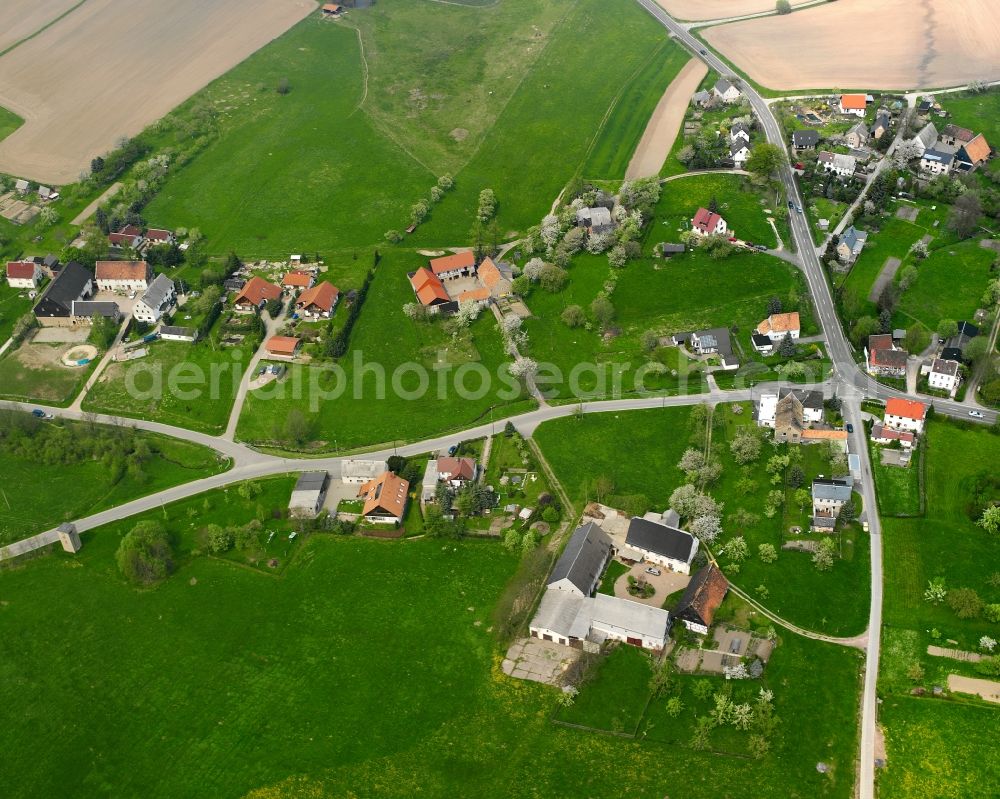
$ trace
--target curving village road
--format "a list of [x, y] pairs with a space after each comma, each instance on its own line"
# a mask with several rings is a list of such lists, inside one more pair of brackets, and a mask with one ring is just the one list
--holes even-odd
[[[835, 393], [842, 399], [844, 419], [854, 426], [849, 449], [861, 457], [862, 477], [858, 486], [863, 498], [871, 537], [872, 599], [867, 633], [854, 639], [821, 639], [866, 648], [867, 655], [861, 709], [861, 739], [858, 792], [861, 799], [874, 798], [874, 750], [876, 715], [876, 685], [879, 657], [883, 582], [881, 535], [871, 469], [859, 405], [864, 398], [906, 397], [905, 393], [877, 383], [860, 369], [841, 325], [823, 267], [820, 262], [804, 214], [792, 212], [789, 222], [798, 253], [794, 261], [805, 275], [835, 370], [834, 379], [812, 387], [822, 388], [827, 396]], [[235, 413], [224, 436], [213, 436], [156, 422], [80, 412], [79, 408], [61, 409], [32, 403], [0, 402], [0, 408], [28, 411], [39, 408], [58, 417], [129, 426], [206, 445], [232, 460], [232, 470], [163, 491], [75, 521], [81, 533], [209, 490], [252, 478], [297, 471], [326, 470], [336, 479], [347, 456], [319, 458], [290, 458], [265, 454], [233, 440]], [[542, 406], [533, 411], [417, 442], [365, 453], [365, 457], [383, 458], [393, 454], [412, 455], [441, 450], [467, 439], [493, 434], [509, 421], [527, 437], [543, 422], [579, 413], [601, 413], [730, 401], [747, 401], [764, 388], [781, 384], [765, 384], [749, 389], [724, 391], [716, 388], [706, 393], [673, 397], [649, 397]], [[721, 75], [732, 73], [730, 68], [653, 0], [636, 0], [676, 38]], [[741, 87], [768, 140], [784, 149], [784, 137], [767, 101], [743, 81]], [[968, 419], [969, 405], [936, 399], [932, 403], [937, 413]], [[779, 175], [787, 196], [802, 208], [802, 200], [790, 169], [786, 164]], [[984, 423], [995, 423], [998, 412], [983, 409]]]

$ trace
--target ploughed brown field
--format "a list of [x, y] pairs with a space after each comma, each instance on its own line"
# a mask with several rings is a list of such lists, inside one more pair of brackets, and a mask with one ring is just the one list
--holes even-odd
[[979, 80], [1000, 80], [1000, 2], [989, 0], [841, 0], [783, 15], [736, 22], [703, 30], [703, 37], [756, 82], [775, 91], [818, 88], [915, 89], [945, 88]]
[[80, 0], [1, 0], [0, 5], [0, 52], [37, 31], [76, 5]]
[[[728, 18], [769, 11], [774, 11], [776, 3], [771, 0], [655, 0], [659, 5], [676, 19], [686, 21], [699, 21]], [[790, 0], [793, 7], [810, 0]]]
[[[75, 180], [93, 158], [113, 148], [120, 137], [134, 135], [319, 7], [309, 0], [90, 0], [54, 25], [0, 58], [0, 105], [23, 117], [25, 124], [0, 143], [0, 171], [58, 185]], [[8, 16], [8, 5], [48, 8], [48, 19], [35, 9], [28, 13], [43, 19], [36, 29], [58, 15], [51, 12], [62, 3], [19, 0], [0, 0], [0, 30]]]

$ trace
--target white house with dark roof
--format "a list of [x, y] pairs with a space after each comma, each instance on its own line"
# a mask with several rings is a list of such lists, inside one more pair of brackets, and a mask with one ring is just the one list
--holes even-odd
[[869, 139], [869, 131], [864, 121], [860, 121], [849, 129], [845, 135], [845, 141], [848, 147], [855, 149], [859, 149], [867, 144]]
[[686, 531], [638, 517], [633, 517], [630, 521], [625, 542], [627, 546], [642, 554], [644, 560], [664, 566], [674, 571], [685, 574], [690, 574], [690, 566], [698, 550], [699, 540]]
[[835, 527], [836, 519], [842, 507], [848, 502], [852, 501], [854, 479], [850, 475], [838, 478], [828, 478], [820, 477], [813, 480], [812, 487], [812, 505], [813, 527], [822, 530], [831, 530]]
[[946, 391], [953, 399], [961, 382], [960, 363], [954, 360], [946, 360], [938, 358], [928, 363], [924, 363], [921, 368], [921, 374], [927, 377], [929, 387], [936, 390]]
[[933, 123], [928, 122], [916, 135], [912, 141], [916, 144], [920, 157], [928, 150], [934, 147], [938, 139], [938, 133], [936, 128]]
[[863, 249], [867, 241], [868, 235], [866, 231], [859, 230], [852, 225], [840, 236], [836, 251], [839, 259], [843, 262], [847, 263], [856, 259]]
[[954, 159], [953, 154], [936, 149], [928, 149], [922, 155], [920, 161], [920, 170], [931, 175], [941, 175], [948, 174], [951, 170]]
[[153, 279], [148, 288], [133, 306], [133, 316], [136, 320], [150, 324], [155, 324], [159, 322], [172, 306], [175, 298], [175, 286], [172, 280], [160, 273]]
[[725, 103], [729, 104], [734, 103], [740, 100], [741, 96], [740, 90], [731, 82], [724, 78], [720, 78], [712, 88], [712, 95]]
[[750, 156], [749, 141], [741, 138], [736, 138], [730, 142], [730, 157], [737, 169], [742, 169]]
[[592, 595], [600, 582], [601, 576], [612, 555], [612, 541], [594, 521], [576, 528], [550, 575], [547, 585], [547, 589], [570, 592], [583, 597]]
[[808, 129], [803, 130], [797, 130], [792, 133], [792, 149], [797, 153], [806, 150], [815, 149], [820, 140], [819, 131]]
[[836, 174], [840, 177], [850, 177], [854, 175], [857, 167], [857, 160], [854, 156], [826, 151], [819, 152], [817, 160], [818, 167], [828, 173]]
[[751, 139], [749, 129], [745, 123], [737, 122], [731, 126], [729, 133], [730, 142], [735, 142], [742, 139], [748, 145]]
[[292, 516], [302, 518], [316, 518], [324, 504], [329, 481], [327, 472], [323, 471], [316, 472], [303, 472], [298, 478], [291, 495], [289, 503], [289, 511]]

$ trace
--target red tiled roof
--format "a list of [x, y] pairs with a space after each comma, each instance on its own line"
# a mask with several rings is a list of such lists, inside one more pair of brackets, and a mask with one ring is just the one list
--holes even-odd
[[149, 280], [151, 276], [151, 269], [146, 261], [96, 261], [95, 273], [97, 280]]
[[504, 278], [494, 262], [491, 258], [487, 257], [483, 261], [479, 266], [477, 270], [477, 274], [481, 282], [488, 288], [493, 288]]
[[721, 571], [713, 564], [708, 564], [692, 578], [680, 601], [677, 606], [676, 614], [683, 618], [688, 615], [687, 611], [694, 611], [694, 615], [710, 627], [714, 619], [714, 614], [721, 604], [729, 588], [729, 583]]
[[804, 439], [821, 440], [848, 440], [848, 433], [844, 430], [805, 429], [800, 436]]
[[699, 208], [692, 220], [692, 226], [704, 233], [714, 231], [721, 217], [716, 213], [704, 208]]
[[22, 261], [7, 262], [7, 277], [15, 279], [32, 279], [35, 275], [36, 265], [34, 262]]
[[475, 266], [475, 255], [473, 251], [469, 250], [438, 258], [432, 259], [429, 262], [430, 270], [436, 275], [451, 271], [471, 268]]
[[362, 485], [357, 495], [365, 499], [363, 510], [363, 515], [368, 515], [372, 512], [381, 510], [395, 516], [402, 516], [405, 508], [410, 483], [391, 472], [385, 471], [378, 477]]
[[325, 312], [331, 311], [339, 296], [339, 290], [332, 284], [328, 282], [322, 282], [312, 287], [303, 291], [296, 302], [296, 307], [303, 309], [311, 306], [315, 306]]
[[450, 479], [463, 480], [473, 480], [476, 470], [476, 462], [472, 458], [464, 457], [459, 458], [453, 457], [438, 458], [437, 467], [439, 474], [450, 474]]
[[770, 315], [767, 320], [760, 323], [757, 328], [757, 332], [764, 335], [771, 333], [780, 333], [800, 330], [800, 317], [798, 312], [787, 312], [789, 313], [774, 314]]
[[841, 96], [840, 102], [842, 109], [863, 110], [867, 108], [866, 95], [864, 94], [845, 94]]
[[282, 292], [280, 288], [258, 276], [253, 276], [244, 286], [238, 295], [235, 300], [235, 304], [250, 304], [257, 306], [266, 301], [272, 299], [276, 299], [280, 297]]
[[991, 153], [991, 149], [984, 136], [980, 134], [963, 146], [966, 154], [972, 164], [978, 164], [988, 159]]
[[911, 419], [919, 421], [924, 419], [926, 414], [927, 406], [923, 403], [916, 401], [900, 398], [891, 398], [886, 401], [885, 415]]
[[163, 229], [148, 229], [145, 234], [145, 239], [152, 241], [168, 241], [173, 235], [171, 231]]
[[479, 287], [474, 289], [468, 290], [461, 293], [458, 298], [458, 302], [481, 301], [489, 299], [490, 295], [490, 290], [485, 287]]
[[437, 302], [449, 302], [450, 298], [439, 278], [426, 268], [419, 268], [410, 279], [411, 285], [419, 301], [425, 306], [431, 305]]
[[312, 281], [312, 275], [306, 272], [296, 271], [291, 271], [284, 275], [281, 285], [293, 287], [308, 287]]
[[300, 344], [301, 340], [297, 337], [281, 336], [273, 336], [266, 342], [265, 346], [268, 352], [274, 355], [294, 355]]
[[886, 426], [881, 422], [875, 422], [872, 428], [872, 432], [871, 436], [873, 440], [897, 440], [904, 442], [912, 443], [915, 437], [913, 433], [908, 431], [898, 431], [892, 428]]

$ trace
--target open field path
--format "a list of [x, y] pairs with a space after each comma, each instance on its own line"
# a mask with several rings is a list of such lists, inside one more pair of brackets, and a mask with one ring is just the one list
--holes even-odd
[[265, 333], [257, 349], [249, 361], [240, 382], [227, 424], [226, 430], [221, 437], [226, 440], [235, 441], [235, 434], [246, 398], [249, 392], [249, 384], [253, 378], [254, 372], [259, 363], [266, 354], [266, 345], [268, 341], [277, 331], [285, 321], [287, 309], [292, 305], [290, 299], [288, 305], [283, 307], [282, 313], [275, 319], [271, 319], [265, 310], [262, 314], [265, 326]]
[[[778, 15], [776, 9], [771, 9], [752, 13], [709, 20], [701, 20], [685, 24], [689, 30], [745, 20]], [[792, 3], [793, 12], [803, 10], [812, 6], [823, 4], [830, 0], [806, 0], [805, 2]]]
[[89, 204], [72, 220], [71, 224], [77, 226], [82, 226], [96, 211], [98, 207], [120, 190], [122, 186], [122, 182], [115, 182], [110, 186], [99, 196]]
[[683, 67], [667, 87], [653, 112], [626, 170], [625, 179], [633, 179], [657, 176], [662, 168], [679, 132], [691, 95], [695, 92], [708, 71], [707, 67], [700, 59], [692, 58]]
[[128, 328], [131, 318], [129, 317], [124, 320], [117, 333], [113, 341], [79, 393], [68, 408], [73, 411], [80, 411], [82, 407], [82, 403], [88, 393], [97, 382], [107, 365], [113, 358]]

